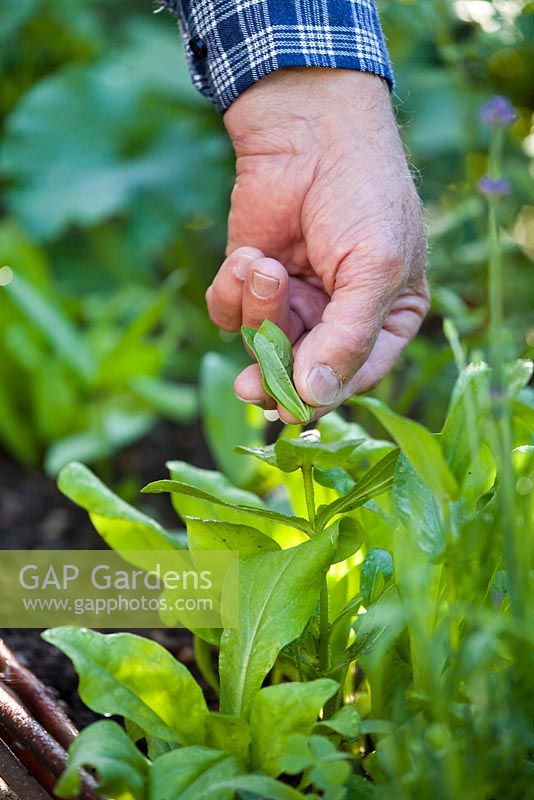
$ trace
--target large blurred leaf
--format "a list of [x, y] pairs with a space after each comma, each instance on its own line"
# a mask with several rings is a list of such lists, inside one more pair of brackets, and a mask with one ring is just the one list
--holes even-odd
[[15, 3], [4, 3], [0, 5], [0, 41], [8, 40], [17, 30], [21, 26], [34, 14], [36, 9], [39, 4], [39, 0], [19, 0]]
[[5, 289], [18, 308], [25, 316], [28, 324], [34, 325], [39, 329], [59, 355], [80, 377], [87, 381], [93, 376], [95, 369], [94, 356], [82, 335], [64, 314], [60, 308], [55, 306], [51, 300], [43, 295], [28, 282], [19, 275], [15, 273], [11, 282]]
[[[150, 100], [150, 94], [162, 92], [168, 99], [181, 97], [179, 83], [171, 83], [180, 72], [179, 43], [171, 32], [155, 31], [148, 19], [143, 27], [135, 30], [121, 57], [114, 56], [89, 68], [71, 68], [44, 80], [25, 96], [8, 122], [0, 168], [13, 185], [6, 195], [10, 208], [33, 231], [46, 238], [55, 237], [71, 224], [92, 225], [125, 210], [134, 199], [144, 194], [160, 198], [175, 216], [185, 221], [199, 214], [212, 219], [222, 204], [227, 144], [206, 122], [207, 116], [201, 105], [199, 113], [169, 123], [170, 108], [163, 103], [156, 107]], [[148, 77], [144, 69], [150, 61], [151, 67]], [[169, 46], [169, 40], [174, 41], [174, 51]]]
[[51, 282], [51, 276], [47, 258], [44, 251], [28, 236], [26, 232], [11, 219], [5, 219], [0, 224], [0, 261], [2, 265], [8, 265], [19, 274], [23, 275], [33, 286], [42, 291], [48, 288]]
[[146, 403], [151, 410], [157, 412], [163, 417], [183, 424], [192, 421], [197, 413], [198, 406], [197, 393], [195, 387], [173, 383], [159, 379], [140, 375], [131, 382], [132, 389], [136, 395]]
[[87, 429], [70, 435], [57, 441], [48, 449], [45, 460], [45, 470], [50, 475], [55, 475], [69, 462], [78, 460], [91, 463], [101, 458], [109, 457], [117, 450], [135, 441], [145, 435], [154, 426], [155, 416], [146, 412], [132, 412], [116, 407], [104, 410], [98, 410], [98, 416], [94, 423]]
[[255, 481], [260, 478], [261, 469], [254, 460], [234, 452], [234, 448], [239, 445], [251, 447], [263, 444], [266, 423], [262, 410], [251, 404], [245, 404], [237, 399], [233, 390], [233, 383], [239, 370], [237, 363], [232, 359], [215, 352], [204, 355], [200, 371], [200, 388], [204, 430], [214, 458], [220, 468], [235, 485], [242, 487], [254, 486]]
[[26, 424], [26, 420], [13, 400], [12, 395], [3, 379], [2, 372], [0, 364], [0, 442], [18, 459], [24, 464], [34, 466], [39, 462], [39, 446], [30, 427]]

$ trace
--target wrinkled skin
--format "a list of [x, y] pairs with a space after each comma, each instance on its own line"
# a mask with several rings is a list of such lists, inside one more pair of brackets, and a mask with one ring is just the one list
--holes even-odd
[[[352, 71], [310, 68], [274, 71], [241, 95], [226, 112], [224, 120], [236, 152], [236, 178], [229, 220], [227, 256], [206, 295], [211, 320], [226, 331], [237, 331], [242, 323], [255, 328], [267, 317], [282, 327], [293, 342], [295, 355], [294, 382], [303, 400], [317, 408], [317, 417], [336, 407], [351, 394], [363, 392], [379, 384], [419, 328], [429, 304], [424, 271], [425, 241], [420, 205], [396, 126], [386, 83], [376, 76]], [[258, 366], [254, 363], [236, 378], [235, 389], [238, 398], [270, 410], [276, 406], [263, 390]], [[278, 409], [283, 419], [293, 421], [286, 411]]]

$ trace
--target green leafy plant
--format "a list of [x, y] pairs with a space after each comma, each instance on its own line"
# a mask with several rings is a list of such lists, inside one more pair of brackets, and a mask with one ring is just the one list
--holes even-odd
[[186, 276], [178, 271], [169, 277], [158, 290], [150, 292], [125, 289], [100, 306], [95, 318], [93, 304], [87, 299], [74, 308], [53, 289], [49, 271], [25, 238], [10, 225], [0, 228], [0, 252], [19, 268], [0, 290], [0, 311], [3, 323], [0, 346], [0, 442], [18, 459], [27, 465], [37, 465], [43, 459], [47, 471], [54, 475], [74, 457], [89, 462], [108, 457], [122, 447], [145, 435], [161, 417], [184, 423], [194, 419], [199, 407], [195, 387], [167, 379], [176, 330], [169, 324], [173, 304]]
[[[218, 260], [224, 231], [230, 148], [217, 115], [192, 88], [173, 21], [152, 15], [151, 9], [116, 0], [104, 5], [83, 0], [74, 7], [64, 0], [29, 0], [13, 8], [0, 10], [0, 54], [3, 90], [0, 105], [2, 123], [0, 168], [5, 214], [0, 230], [0, 270], [5, 265], [15, 277], [8, 287], [0, 277], [0, 444], [25, 465], [44, 465], [52, 475], [74, 458], [97, 463], [146, 434], [160, 417], [186, 423], [197, 414], [196, 392], [191, 388], [201, 357], [219, 341], [204, 312], [203, 295]], [[46, 52], [35, 58], [41, 41], [47, 41]]]
[[[112, 798], [206, 797], [325, 798], [431, 796], [443, 785], [448, 796], [461, 796], [469, 784], [515, 798], [527, 789], [530, 764], [525, 680], [531, 671], [528, 628], [510, 605], [507, 574], [502, 555], [507, 538], [501, 524], [495, 447], [491, 413], [491, 369], [481, 362], [462, 368], [439, 436], [373, 401], [360, 401], [389, 431], [397, 443], [372, 440], [357, 426], [331, 415], [319, 423], [320, 432], [289, 439], [283, 435], [272, 445], [239, 448], [278, 476], [278, 489], [288, 497], [285, 509], [233, 485], [220, 474], [173, 461], [169, 466], [172, 478], [147, 485], [144, 492], [168, 492], [187, 529], [186, 546], [191, 550], [237, 549], [240, 554], [239, 625], [233, 629], [194, 631], [198, 666], [219, 698], [218, 711], [210, 711], [189, 671], [155, 644], [129, 634], [107, 635], [67, 628], [50, 631], [44, 637], [70, 655], [79, 673], [81, 698], [97, 712], [125, 717], [126, 733], [113, 722], [100, 722], [84, 731], [72, 749], [57, 795], [67, 797], [75, 793], [81, 764], [96, 768], [101, 792]], [[183, 548], [184, 541], [118, 499], [82, 465], [70, 465], [60, 473], [59, 488], [86, 509], [106, 542], [120, 552], [132, 547]], [[513, 461], [516, 481], [531, 480], [534, 457], [524, 420], [529, 407], [523, 392], [533, 370], [529, 362], [506, 364], [505, 382], [514, 422]], [[518, 560], [521, 614], [530, 608], [528, 582], [529, 544], [515, 540], [524, 555]], [[532, 492], [517, 496], [516, 517], [526, 519], [532, 509]], [[477, 421], [471, 443], [462, 435], [473, 412]], [[146, 739], [148, 759], [135, 745]], [[487, 796], [475, 788], [469, 797]], [[518, 794], [506, 791], [512, 780]]]

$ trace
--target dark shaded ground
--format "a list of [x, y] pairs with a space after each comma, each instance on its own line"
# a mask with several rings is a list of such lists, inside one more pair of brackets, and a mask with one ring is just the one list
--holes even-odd
[[[88, 515], [64, 497], [57, 489], [53, 480], [36, 471], [30, 471], [16, 464], [0, 450], [0, 550], [5, 549], [96, 549], [106, 547], [89, 522]], [[101, 478], [129, 501], [141, 507], [168, 527], [177, 528], [177, 519], [166, 495], [138, 495], [138, 490], [146, 483], [166, 476], [165, 461], [173, 459], [185, 460], [198, 466], [213, 467], [200, 426], [183, 427], [161, 424], [147, 437], [124, 451], [110, 464], [104, 464], [95, 469]], [[41, 639], [39, 630], [0, 629], [0, 635], [23, 663], [54, 691], [63, 702], [68, 713], [80, 728], [88, 724], [96, 718], [81, 702], [77, 693], [77, 677], [68, 659]], [[191, 634], [183, 630], [156, 629], [137, 633], [148, 636], [166, 647], [195, 673]]]

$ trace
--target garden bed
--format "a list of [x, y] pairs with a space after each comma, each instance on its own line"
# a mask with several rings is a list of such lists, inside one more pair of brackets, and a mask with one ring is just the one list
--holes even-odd
[[[70, 501], [58, 490], [55, 480], [38, 471], [28, 471], [0, 451], [0, 548], [5, 549], [102, 549], [107, 546], [98, 535], [85, 512]], [[200, 426], [178, 427], [162, 423], [145, 438], [121, 453], [115, 460], [110, 478], [115, 485], [135, 474], [140, 486], [160, 476], [163, 464], [169, 459], [179, 457], [201, 467], [212, 467], [208, 451]], [[81, 702], [77, 691], [78, 679], [70, 660], [58, 650], [42, 640], [40, 629], [0, 629], [0, 635], [25, 666], [35, 673], [60, 701], [69, 715], [80, 729], [96, 720], [97, 716]], [[195, 672], [191, 633], [185, 630], [154, 629], [140, 632], [163, 645], [176, 657]], [[145, 495], [142, 504], [165, 525], [176, 526], [176, 517], [165, 497], [158, 495]], [[129, 490], [135, 494], [133, 485]]]

